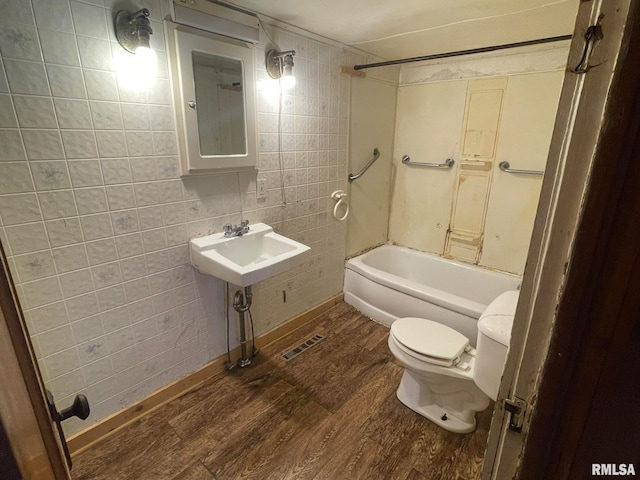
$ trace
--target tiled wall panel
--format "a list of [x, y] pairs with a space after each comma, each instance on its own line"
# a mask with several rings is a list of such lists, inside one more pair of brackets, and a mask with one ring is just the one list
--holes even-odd
[[[240, 219], [271, 224], [280, 232], [312, 247], [312, 257], [302, 266], [256, 285], [252, 311], [258, 335], [341, 292], [346, 228], [332, 218], [330, 193], [346, 186], [350, 82], [338, 72], [341, 62], [356, 63], [366, 60], [331, 45], [267, 26], [279, 49], [295, 49], [296, 88], [279, 97], [264, 69], [264, 48], [271, 43], [265, 38], [256, 50], [258, 93], [258, 171], [238, 174], [230, 173], [180, 179], [178, 172], [176, 137], [161, 19], [168, 14], [168, 1], [144, 0], [130, 6], [151, 8], [152, 44], [158, 54], [158, 77], [153, 86], [139, 92], [120, 83], [112, 60], [123, 53], [111, 29], [116, 1], [6, 0], [0, 3], [0, 239], [6, 250], [42, 373], [61, 408], [68, 404], [76, 393], [86, 393], [93, 408], [89, 422], [99, 421], [226, 352], [222, 281], [197, 274], [189, 264], [188, 239], [219, 231], [225, 222], [239, 223]], [[256, 200], [256, 178], [267, 179], [267, 200]], [[87, 427], [87, 422], [65, 421], [67, 434]]]

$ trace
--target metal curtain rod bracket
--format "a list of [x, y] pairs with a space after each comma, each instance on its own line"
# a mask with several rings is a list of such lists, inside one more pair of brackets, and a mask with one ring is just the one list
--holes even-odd
[[402, 163], [406, 165], [413, 166], [417, 166], [437, 168], [452, 168], [456, 162], [450, 158], [445, 161], [446, 162], [440, 163], [416, 162], [412, 162], [408, 154], [402, 157]]
[[351, 183], [355, 180], [362, 176], [369, 168], [379, 157], [380, 153], [377, 147], [373, 149], [373, 156], [370, 160], [363, 168], [360, 172], [354, 175], [355, 174], [349, 174], [348, 179], [349, 183]]
[[540, 176], [544, 175], [544, 171], [529, 170], [511, 169], [509, 162], [505, 161], [501, 161], [499, 165], [500, 170], [509, 173], [525, 175]]
[[513, 43], [498, 45], [465, 50], [408, 58], [368, 64], [355, 65], [353, 70], [360, 70], [370, 68], [409, 63], [443, 58], [460, 56], [472, 54], [483, 53], [506, 49], [535, 45], [540, 44], [557, 42], [571, 39], [573, 35], [563, 35], [561, 36], [549, 37], [545, 38]]

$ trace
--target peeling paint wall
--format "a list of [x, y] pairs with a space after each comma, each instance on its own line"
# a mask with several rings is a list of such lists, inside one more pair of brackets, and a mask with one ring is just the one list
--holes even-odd
[[[392, 197], [389, 224], [389, 241], [427, 252], [443, 255], [454, 201], [455, 186], [462, 153], [461, 143], [468, 83], [476, 79], [500, 76], [507, 78], [495, 157], [493, 163], [489, 197], [484, 219], [484, 233], [476, 262], [483, 266], [522, 274], [543, 177], [514, 175], [499, 171], [498, 164], [504, 160], [510, 161], [512, 168], [544, 170], [569, 46], [563, 43], [558, 46], [456, 58], [402, 67], [400, 76], [393, 161]], [[453, 169], [440, 169], [412, 167], [401, 164], [402, 155], [410, 155], [413, 161], [440, 163], [451, 157], [457, 162]]]
[[476, 264], [481, 253], [484, 226], [499, 135], [499, 127], [504, 95], [508, 78], [503, 76], [484, 79], [475, 79], [468, 81], [465, 105], [465, 116], [461, 152], [454, 174], [456, 178], [456, 190], [454, 194], [452, 213], [444, 254], [448, 257]]
[[404, 86], [485, 77], [490, 77], [506, 75], [512, 76], [522, 74], [564, 70], [569, 48], [569, 41], [564, 41], [543, 46], [518, 48], [468, 56], [444, 58], [434, 61], [403, 65], [400, 74], [400, 85]]

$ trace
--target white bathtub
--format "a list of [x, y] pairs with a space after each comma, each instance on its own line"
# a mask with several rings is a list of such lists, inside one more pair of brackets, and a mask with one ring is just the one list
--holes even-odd
[[498, 272], [398, 246], [384, 245], [347, 261], [344, 286], [344, 297], [346, 302], [371, 318], [389, 326], [398, 318], [413, 316], [437, 321], [457, 330], [468, 338], [475, 347], [477, 332], [477, 320], [488, 304], [502, 292], [516, 289], [521, 280], [518, 276]]

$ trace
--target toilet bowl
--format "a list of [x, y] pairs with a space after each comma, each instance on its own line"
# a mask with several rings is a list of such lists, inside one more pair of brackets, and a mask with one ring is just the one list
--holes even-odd
[[390, 350], [405, 369], [397, 394], [398, 399], [405, 405], [445, 429], [457, 433], [467, 433], [476, 429], [475, 413], [487, 409], [491, 399], [496, 399], [508, 348], [513, 320], [519, 292], [509, 291], [502, 294], [489, 304], [478, 321], [477, 348], [471, 348], [468, 338], [449, 327], [427, 319], [411, 317], [399, 319], [392, 324], [388, 342]]

